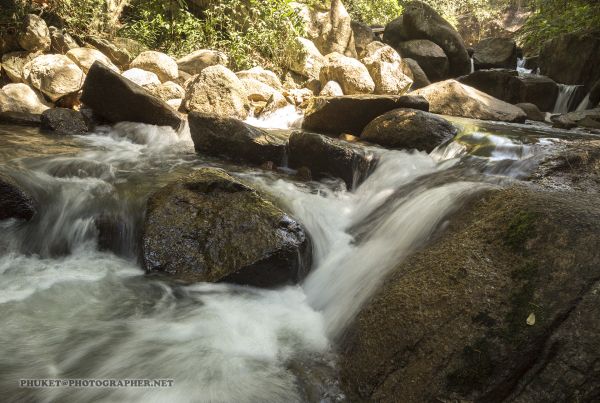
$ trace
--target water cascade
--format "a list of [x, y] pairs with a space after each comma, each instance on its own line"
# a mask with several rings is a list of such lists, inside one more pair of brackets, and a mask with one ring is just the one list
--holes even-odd
[[589, 108], [590, 100], [590, 93], [588, 93], [580, 103], [576, 109], [578, 112], [587, 110]]
[[[134, 402], [197, 401], [199, 390], [206, 401], [311, 401], [334, 402], [343, 400], [335, 367], [335, 341], [389, 273], [399, 262], [441, 230], [450, 214], [460, 208], [471, 195], [525, 173], [542, 142], [526, 136], [530, 144], [458, 122], [463, 134], [431, 153], [376, 150], [380, 160], [375, 170], [354, 192], [347, 192], [341, 180], [303, 183], [281, 174], [221, 163], [195, 154], [188, 130], [179, 135], [168, 129], [129, 123], [103, 128], [90, 135], [58, 138], [40, 134], [32, 129], [0, 126], [0, 156], [5, 172], [16, 178], [40, 203], [40, 213], [30, 222], [0, 221], [0, 319], [3, 323], [0, 340], [5, 352], [0, 357], [0, 401], [123, 401]], [[306, 226], [313, 240], [314, 268], [302, 285], [266, 290], [222, 284], [185, 285], [145, 275], [136, 258], [145, 202], [151, 192], [194, 169], [209, 165], [221, 166], [269, 194]], [[16, 380], [24, 378], [71, 378], [114, 379], [174, 379], [171, 388], [78, 389], [62, 388], [20, 389]], [[110, 252], [100, 245], [98, 217], [116, 218], [120, 229]], [[276, 122], [297, 120], [297, 115], [273, 117]]]
[[559, 88], [559, 92], [558, 95], [553, 112], [562, 114], [567, 113], [572, 110], [575, 106], [573, 105], [575, 100], [578, 95], [579, 89], [583, 87], [580, 85], [572, 85], [558, 84]]
[[517, 70], [519, 74], [531, 74], [533, 71], [534, 70], [525, 68], [526, 59], [524, 58], [518, 58], [517, 61], [517, 65], [516, 70]]

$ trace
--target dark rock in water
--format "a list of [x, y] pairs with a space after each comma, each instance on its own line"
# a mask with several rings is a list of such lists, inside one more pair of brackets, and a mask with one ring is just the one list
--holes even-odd
[[505, 68], [514, 69], [517, 64], [517, 47], [515, 41], [509, 38], [488, 38], [481, 41], [475, 46], [473, 58], [476, 69]]
[[430, 111], [434, 113], [453, 116], [465, 117], [484, 120], [490, 120], [523, 123], [526, 119], [526, 115], [524, 111], [515, 106], [493, 97], [472, 87], [466, 85], [454, 80], [446, 80], [415, 91], [411, 94], [422, 96], [428, 100], [430, 104]]
[[425, 98], [410, 95], [404, 96], [370, 95], [349, 95], [336, 97], [314, 97], [309, 102], [303, 123], [304, 129], [336, 135], [347, 133], [359, 136], [366, 125], [378, 116], [391, 110], [401, 108], [409, 108], [428, 111], [429, 106]]
[[435, 43], [443, 49], [447, 56], [449, 61], [449, 69], [450, 77], [456, 77], [470, 73], [470, 59], [464, 41], [458, 32], [429, 5], [420, 1], [413, 1], [404, 6], [402, 26], [407, 35], [407, 39], [427, 39]]
[[402, 57], [410, 58], [416, 61], [426, 74], [429, 80], [434, 81], [442, 80], [448, 77], [448, 67], [449, 69], [448, 59], [441, 47], [431, 41], [422, 39], [418, 39], [400, 43], [396, 48]]
[[375, 40], [375, 36], [372, 29], [368, 25], [361, 22], [356, 21], [352, 21], [351, 26], [353, 31], [356, 50], [359, 56], [363, 55], [368, 45]]
[[114, 214], [102, 214], [94, 219], [94, 224], [98, 232], [98, 249], [102, 251], [110, 251], [117, 255], [127, 255], [138, 246], [136, 236], [135, 238], [134, 229], [127, 218]]
[[450, 123], [444, 119], [428, 112], [410, 109], [396, 109], [378, 117], [369, 124], [364, 130], [360, 139], [389, 148], [402, 149], [415, 149], [422, 151], [430, 152], [440, 144], [456, 135], [457, 129]]
[[349, 401], [454, 402], [510, 402], [597, 401], [600, 381], [600, 199], [598, 194], [533, 190], [529, 188], [514, 188], [494, 192], [474, 203], [451, 221], [448, 231], [433, 244], [405, 260], [385, 282], [378, 293], [360, 313], [342, 342], [341, 375]]
[[79, 135], [87, 133], [89, 130], [87, 120], [81, 112], [70, 109], [62, 108], [52, 108], [43, 112], [41, 116], [41, 125], [42, 129], [62, 135]]
[[534, 104], [530, 103], [519, 103], [514, 106], [516, 106], [522, 109], [527, 115], [527, 119], [535, 121], [539, 121], [541, 122], [545, 121], [545, 114], [540, 111], [538, 107]]
[[283, 137], [249, 125], [237, 119], [223, 117], [197, 112], [191, 112], [188, 116], [191, 135], [196, 151], [200, 153], [227, 158], [233, 161], [248, 162], [259, 165], [271, 161], [277, 164], [281, 164], [284, 158], [287, 139]]
[[555, 105], [559, 90], [557, 85], [554, 81], [547, 77], [534, 75], [526, 75], [520, 76], [515, 70], [499, 69], [491, 69], [489, 70], [480, 70], [459, 78], [458, 81], [475, 88], [503, 101], [514, 104], [519, 103], [534, 103], [541, 111], [552, 111]]
[[147, 207], [143, 238], [143, 259], [147, 272], [162, 272], [188, 282], [211, 282], [222, 281], [264, 287], [269, 287], [298, 282], [305, 277], [310, 267], [310, 242], [302, 226], [277, 207], [257, 194], [253, 189], [235, 179], [222, 170], [213, 168], [203, 168], [186, 177], [166, 186], [150, 196]]
[[571, 33], [573, 34], [563, 34], [544, 43], [539, 55], [539, 63], [541, 74], [546, 75], [559, 83], [571, 85], [584, 85], [587, 92], [596, 81], [600, 79], [600, 70], [598, 67], [600, 64], [600, 33], [590, 34]]
[[90, 69], [84, 82], [81, 102], [92, 109], [95, 113], [111, 122], [131, 121], [162, 126], [169, 126], [178, 131], [183, 122], [178, 113], [162, 100], [153, 96], [146, 90], [105, 66], [101, 63], [96, 61]]
[[577, 127], [582, 127], [594, 129], [600, 129], [600, 108], [592, 109], [581, 111], [570, 112], [565, 114], [552, 116], [551, 118], [554, 127], [566, 129], [571, 129]]
[[414, 90], [422, 88], [427, 86], [431, 84], [431, 83], [426, 74], [422, 69], [418, 63], [418, 62], [413, 59], [409, 58], [402, 58], [402, 62], [409, 68], [412, 74], [413, 84], [411, 88]]
[[36, 212], [35, 203], [31, 196], [30, 196], [11, 178], [1, 173], [0, 174], [0, 220], [12, 218], [26, 220], [30, 220]]
[[340, 178], [345, 182], [348, 189], [352, 189], [359, 185], [368, 175], [374, 167], [375, 163], [373, 154], [367, 151], [362, 147], [315, 133], [296, 131], [289, 138], [289, 163], [292, 168], [308, 168], [313, 178], [317, 180], [326, 177], [335, 177]]

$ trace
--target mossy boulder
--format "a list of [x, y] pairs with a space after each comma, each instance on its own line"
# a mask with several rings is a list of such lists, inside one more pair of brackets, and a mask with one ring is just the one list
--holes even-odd
[[309, 238], [300, 224], [251, 188], [220, 169], [212, 168], [202, 168], [190, 175], [166, 186], [151, 195], [148, 201], [142, 243], [144, 265], [149, 273], [160, 272], [186, 282], [229, 282], [264, 287], [268, 287], [297, 282], [304, 278], [310, 267], [311, 248]]
[[512, 188], [494, 191], [473, 202], [451, 221], [448, 230], [431, 245], [401, 263], [372, 300], [361, 312], [342, 342], [342, 375], [345, 386], [353, 401], [396, 401], [409, 402], [442, 401], [500, 402], [595, 401], [600, 387], [600, 198], [596, 193], [549, 191], [540, 188], [516, 186]]

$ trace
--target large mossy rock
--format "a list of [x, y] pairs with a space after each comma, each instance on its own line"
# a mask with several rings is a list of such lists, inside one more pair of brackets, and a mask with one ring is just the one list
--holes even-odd
[[376, 157], [369, 151], [362, 147], [315, 133], [296, 131], [290, 136], [288, 145], [289, 153], [289, 165], [293, 168], [308, 168], [313, 179], [320, 179], [330, 177], [340, 178], [344, 181], [348, 189], [356, 188], [369, 174], [376, 164]]
[[176, 111], [160, 99], [152, 95], [148, 91], [112, 70], [99, 62], [95, 62], [90, 69], [83, 86], [81, 102], [92, 109], [97, 115], [111, 122], [131, 121], [162, 126], [169, 126], [178, 130], [182, 124], [182, 120]]
[[449, 66], [448, 59], [441, 47], [431, 41], [422, 39], [418, 39], [399, 43], [397, 48], [403, 58], [410, 58], [416, 61], [431, 81], [439, 81], [448, 77], [448, 72]]
[[473, 61], [476, 69], [505, 68], [514, 69], [517, 64], [517, 46], [514, 40], [509, 38], [488, 38], [479, 42], [474, 49]]
[[463, 40], [459, 33], [430, 6], [424, 2], [418, 1], [413, 1], [404, 6], [402, 24], [402, 28], [406, 34], [407, 39], [426, 39], [435, 43], [443, 49], [449, 60], [449, 71], [450, 77], [457, 77], [469, 73], [470, 69], [470, 59]]
[[283, 162], [286, 151], [287, 139], [259, 128], [247, 124], [237, 119], [224, 117], [196, 112], [191, 112], [188, 116], [191, 135], [195, 148], [198, 153], [222, 157], [238, 162], [248, 162], [260, 165], [269, 161], [279, 165]]
[[526, 114], [520, 108], [493, 97], [472, 87], [462, 84], [455, 80], [446, 80], [412, 92], [412, 94], [424, 97], [430, 103], [430, 111], [434, 113], [475, 119], [514, 122], [524, 122], [526, 118]]
[[160, 272], [187, 282], [229, 282], [264, 287], [268, 287], [297, 282], [305, 277], [310, 267], [310, 242], [301, 225], [269, 201], [263, 198], [251, 188], [230, 176], [224, 170], [213, 168], [203, 168], [190, 175], [164, 187], [150, 196], [147, 207], [143, 238], [143, 261], [148, 272]]
[[310, 100], [307, 107], [303, 124], [304, 129], [337, 135], [345, 133], [359, 136], [367, 125], [375, 118], [391, 110], [401, 108], [409, 108], [428, 111], [429, 106], [426, 100], [422, 97], [410, 95], [405, 96], [363, 95], [352, 96], [346, 95], [338, 97], [315, 97]]
[[401, 263], [372, 300], [360, 313], [342, 343], [341, 376], [352, 401], [453, 402], [511, 402], [596, 401], [600, 390], [600, 201], [598, 194], [548, 191], [516, 187], [487, 194], [452, 220], [448, 231], [433, 244]]
[[564, 34], [546, 42], [541, 49], [538, 61], [540, 68], [542, 74], [548, 76], [559, 83], [573, 85], [584, 85], [586, 90], [590, 89], [596, 81], [600, 79], [600, 70], [598, 67], [600, 64], [600, 33], [590, 34], [571, 33], [573, 34]]
[[373, 143], [378, 144], [387, 148], [402, 149], [415, 149], [421, 151], [431, 152], [434, 148], [453, 137], [457, 133], [457, 129], [450, 123], [444, 119], [432, 113], [411, 109], [396, 109], [380, 116], [373, 120], [364, 130], [361, 135], [361, 139]]
[[5, 220], [11, 218], [25, 220], [30, 220], [36, 212], [35, 203], [32, 197], [24, 190], [10, 177], [4, 174], [0, 173], [0, 220]]
[[458, 78], [457, 81], [477, 89], [499, 99], [512, 104], [523, 103], [531, 103], [537, 106], [542, 111], [552, 111], [555, 105], [559, 90], [558, 85], [551, 79], [547, 77], [535, 75], [519, 75], [516, 70], [496, 69], [476, 71], [468, 75]]

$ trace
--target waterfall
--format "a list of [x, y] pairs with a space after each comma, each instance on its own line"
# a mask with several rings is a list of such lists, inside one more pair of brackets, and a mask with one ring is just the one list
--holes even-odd
[[584, 111], [588, 109], [590, 101], [590, 93], [588, 93], [580, 103], [576, 109], [576, 111]]
[[517, 61], [517, 65], [516, 70], [517, 70], [519, 74], [531, 74], [533, 70], [525, 68], [526, 59], [524, 58], [518, 58]]
[[567, 113], [572, 110], [573, 105], [572, 104], [576, 96], [579, 89], [583, 85], [572, 85], [558, 84], [559, 88], [559, 92], [558, 95], [553, 112], [562, 114]]
[[475, 66], [473, 57], [471, 57], [470, 60], [470, 73], [476, 72], [475, 71]]

